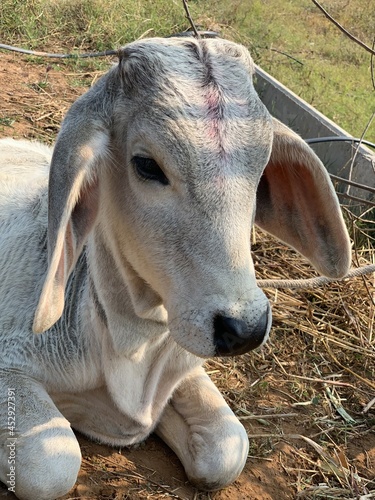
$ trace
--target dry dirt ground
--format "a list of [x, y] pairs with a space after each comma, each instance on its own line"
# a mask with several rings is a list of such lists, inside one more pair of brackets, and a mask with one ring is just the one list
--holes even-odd
[[[83, 457], [82, 467], [76, 485], [64, 499], [158, 499], [162, 498], [230, 500], [284, 500], [298, 498], [362, 498], [375, 498], [375, 437], [374, 433], [375, 411], [375, 345], [373, 327], [375, 289], [373, 280], [360, 278], [340, 285], [327, 286], [317, 291], [266, 291], [273, 305], [274, 325], [271, 340], [260, 352], [248, 354], [233, 360], [211, 360], [206, 368], [246, 427], [250, 438], [250, 454], [244, 471], [236, 482], [224, 490], [210, 494], [199, 492], [189, 484], [177, 457], [154, 435], [137, 447], [116, 449], [90, 442], [79, 434]], [[51, 143], [58, 132], [60, 122], [70, 104], [101, 75], [93, 67], [84, 69], [61, 63], [31, 60], [24, 56], [0, 53], [0, 137], [39, 139]], [[255, 266], [260, 277], [309, 277], [314, 273], [303, 260], [267, 236], [257, 234], [253, 247]], [[355, 258], [362, 264], [368, 257], [367, 253], [358, 252]], [[12, 498], [4, 487], [0, 487], [0, 498]], [[348, 414], [354, 419], [348, 422]]]

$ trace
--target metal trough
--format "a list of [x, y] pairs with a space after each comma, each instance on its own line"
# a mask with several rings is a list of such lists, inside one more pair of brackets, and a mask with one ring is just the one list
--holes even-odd
[[291, 128], [305, 139], [329, 137], [346, 137], [349, 142], [338, 141], [310, 144], [326, 167], [331, 176], [342, 204], [349, 205], [352, 211], [358, 212], [375, 206], [375, 152], [369, 148], [351, 141], [351, 136], [346, 132], [263, 70], [257, 66], [255, 85], [260, 97], [272, 115]]

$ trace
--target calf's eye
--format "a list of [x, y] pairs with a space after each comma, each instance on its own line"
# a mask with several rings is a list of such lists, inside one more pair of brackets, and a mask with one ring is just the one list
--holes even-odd
[[138, 156], [134, 156], [131, 161], [137, 174], [142, 180], [149, 181], [155, 181], [160, 183], [164, 185], [168, 185], [169, 183], [168, 179], [162, 170], [159, 166], [156, 161], [151, 158], [144, 157]]

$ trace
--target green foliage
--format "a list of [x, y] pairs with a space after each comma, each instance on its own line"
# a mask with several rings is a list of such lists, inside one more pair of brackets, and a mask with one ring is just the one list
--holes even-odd
[[12, 127], [12, 126], [14, 122], [14, 118], [12, 117], [7, 116], [3, 117], [0, 116], [0, 128], [3, 127]]
[[[310, 0], [254, 0], [229, 2], [212, 0], [198, 3], [206, 5], [207, 12], [214, 12], [216, 23], [233, 28], [226, 30], [226, 34], [248, 46], [256, 62], [277, 79], [353, 135], [360, 136], [375, 109], [375, 93], [371, 81], [370, 54], [362, 49], [343, 34], [316, 8]], [[324, 5], [336, 19], [356, 36], [371, 46], [375, 32], [375, 0], [370, 0], [365, 4], [360, 0], [325, 0]], [[375, 141], [375, 120], [365, 136], [370, 140]], [[284, 54], [288, 54], [302, 63], [298, 63]]]
[[29, 47], [50, 49], [51, 44], [64, 47], [71, 50], [102, 50], [108, 48], [120, 46], [141, 36], [148, 32], [150, 36], [163, 36], [169, 34], [175, 29], [182, 29], [185, 24], [183, 10], [179, 2], [171, 2], [167, 0], [160, 0], [156, 3], [150, 0], [63, 0], [26, 0], [22, 3], [17, 0], [2, 0], [0, 7], [0, 35], [5, 43], [26, 43]]
[[[351, 41], [329, 22], [310, 0], [235, 0], [190, 0], [189, 5], [193, 18], [201, 27], [219, 30], [223, 36], [244, 44], [249, 48], [256, 62], [296, 93], [354, 135], [361, 135], [375, 107], [375, 93], [372, 87], [369, 54]], [[142, 36], [165, 36], [189, 27], [181, 0], [41, 0], [2, 0], [0, 7], [0, 38], [3, 43], [18, 44], [28, 48], [51, 51], [62, 50], [72, 52], [101, 50], [118, 47]], [[336, 19], [370, 46], [375, 32], [374, 0], [368, 0], [365, 4], [360, 0], [326, 0], [324, 5]], [[370, 140], [375, 140], [375, 120], [366, 136]], [[299, 60], [300, 64], [285, 54]]]

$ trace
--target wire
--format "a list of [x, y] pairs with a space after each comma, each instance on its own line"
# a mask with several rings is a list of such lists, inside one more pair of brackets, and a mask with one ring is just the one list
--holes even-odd
[[375, 148], [375, 143], [365, 140], [358, 138], [343, 136], [329, 136], [331, 137], [327, 137], [315, 138], [305, 139], [305, 142], [308, 144], [322, 143], [331, 142], [351, 142], [364, 144], [373, 148]]
[[86, 58], [97, 57], [101, 57], [113, 55], [117, 55], [119, 51], [115, 50], [108, 50], [100, 52], [92, 53], [63, 54], [61, 53], [49, 53], [37, 51], [30, 50], [12, 46], [3, 44], [0, 44], [0, 49], [8, 50], [10, 51], [22, 53], [34, 56], [54, 58], [69, 59]]
[[[33, 56], [52, 58], [66, 59], [70, 59], [89, 58], [110, 56], [114, 55], [118, 55], [119, 51], [114, 49], [111, 49], [99, 52], [89, 53], [50, 53], [44, 52], [25, 49], [18, 47], [13, 46], [0, 43], [0, 49], [21, 53]], [[217, 32], [211, 31], [198, 31], [199, 36], [203, 38], [215, 38], [219, 36]], [[194, 32], [190, 30], [186, 31], [167, 36], [167, 38], [174, 37], [188, 37], [195, 36]]]

